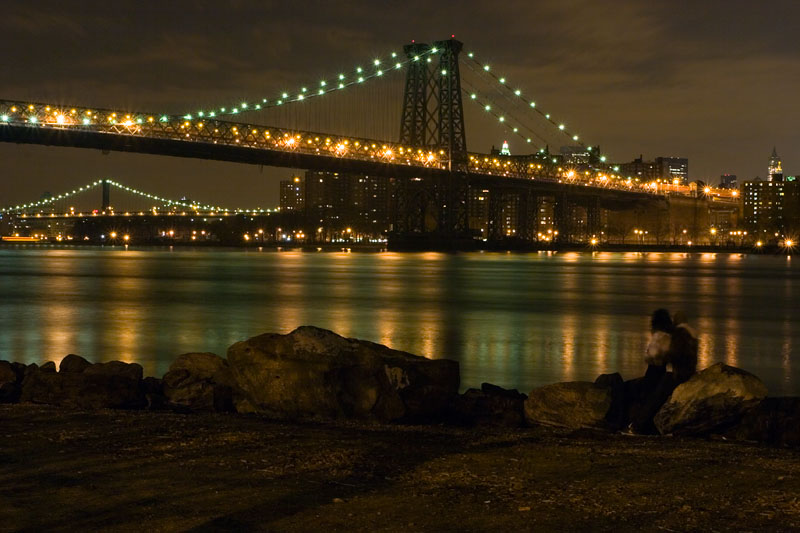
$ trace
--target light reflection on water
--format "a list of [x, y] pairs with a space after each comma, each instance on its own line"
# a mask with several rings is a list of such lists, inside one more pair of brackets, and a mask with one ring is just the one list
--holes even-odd
[[651, 253], [407, 254], [312, 253], [202, 250], [198, 251], [0, 248], [0, 358], [32, 362], [58, 360], [68, 353], [79, 353], [93, 360], [139, 361], [150, 375], [162, 375], [176, 355], [189, 351], [210, 351], [223, 355], [231, 343], [267, 331], [287, 332], [301, 324], [311, 324], [433, 358], [445, 357], [460, 360], [464, 388], [486, 381], [527, 391], [535, 386], [556, 381], [593, 379], [602, 372], [620, 371], [627, 378], [642, 374], [649, 313], [658, 306], [685, 311], [699, 334], [701, 367], [719, 361], [749, 369], [764, 379], [773, 394], [800, 394], [800, 370], [792, 362], [792, 348], [798, 346], [793, 304], [798, 291], [798, 270], [786, 257], [718, 254]]

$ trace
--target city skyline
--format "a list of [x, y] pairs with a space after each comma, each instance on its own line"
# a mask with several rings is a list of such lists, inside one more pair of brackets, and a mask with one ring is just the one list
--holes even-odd
[[[666, 3], [651, 3], [645, 8], [632, 2], [619, 2], [613, 10], [583, 2], [571, 10], [559, 7], [510, 5], [500, 12], [473, 5], [492, 24], [478, 26], [464, 8], [450, 13], [442, 7], [433, 7], [428, 22], [403, 25], [403, 15], [393, 24], [386, 24], [385, 14], [351, 4], [340, 9], [351, 17], [339, 16], [335, 24], [326, 21], [324, 5], [302, 16], [285, 7], [260, 10], [240, 3], [221, 13], [204, 6], [192, 11], [175, 4], [159, 12], [129, 4], [130, 20], [145, 23], [125, 40], [97, 3], [69, 10], [44, 1], [35, 6], [12, 6], [0, 25], [12, 44], [1, 92], [7, 97], [178, 110], [276, 91], [279, 86], [293, 86], [400, 46], [410, 40], [444, 38], [451, 31], [569, 124], [588, 142], [601, 145], [614, 161], [628, 161], [639, 155], [687, 157], [691, 162], [690, 177], [716, 183], [723, 173], [737, 174], [740, 180], [763, 176], [766, 156], [774, 145], [783, 158], [786, 174], [795, 174], [800, 136], [790, 125], [791, 89], [798, 75], [798, 53], [784, 44], [796, 6], [780, 1], [769, 12], [744, 3], [712, 2], [679, 13]], [[109, 177], [152, 189], [155, 184], [167, 195], [190, 193], [199, 198], [223, 198], [237, 207], [249, 207], [255, 194], [259, 205], [277, 204], [276, 184], [292, 172], [288, 170], [161, 157], [1, 144], [6, 185], [0, 193], [10, 203], [26, 201], [46, 190], [59, 190], [59, 185]], [[484, 151], [509, 139], [512, 153], [524, 153], [526, 149], [501, 130], [484, 133], [467, 123], [469, 149]], [[266, 22], [244, 32], [248, 54], [241, 58], [225, 36], [255, 18]], [[542, 36], [506, 15], [517, 10], [525, 21], [548, 20]], [[296, 22], [296, 35], [279, 26], [274, 19]], [[587, 46], [592, 39], [610, 35], [599, 47]], [[175, 29], [170, 21], [180, 16], [183, 28]], [[225, 30], [209, 36], [202, 31], [213, 27]], [[633, 40], [642, 44], [634, 53], [629, 46]], [[770, 24], [770, 33], [756, 30]], [[86, 40], [96, 44], [87, 53]], [[503, 31], [491, 31], [503, 21]]]

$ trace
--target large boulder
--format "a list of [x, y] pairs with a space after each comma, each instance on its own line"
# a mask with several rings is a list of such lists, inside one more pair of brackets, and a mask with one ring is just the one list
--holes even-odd
[[[552, 425], [573, 428], [589, 427], [607, 429], [618, 429], [618, 408], [619, 402], [614, 400], [615, 388], [589, 382], [563, 382], [542, 387], [531, 391], [524, 403], [525, 420], [530, 424]], [[616, 387], [618, 392], [621, 387]]]
[[163, 391], [166, 398], [170, 403], [186, 407], [192, 410], [215, 411], [233, 411], [233, 391], [235, 384], [230, 369], [226, 360], [212, 353], [188, 353], [179, 356], [171, 365], [168, 371], [163, 378]]
[[528, 397], [515, 390], [509, 390], [487, 383], [483, 383], [480, 389], [469, 389], [454, 400], [452, 419], [455, 423], [466, 425], [481, 425], [511, 427], [518, 427], [524, 425], [524, 400]]
[[307, 416], [367, 418], [382, 421], [440, 419], [459, 390], [459, 363], [449, 360], [432, 360], [395, 350], [367, 341], [344, 338], [330, 331], [305, 325], [288, 334], [264, 334], [232, 345], [227, 352], [227, 358], [235, 381], [254, 410], [274, 416], [286, 417]]
[[59, 372], [64, 373], [81, 373], [93, 365], [87, 360], [79, 355], [69, 354], [61, 360], [59, 367]]
[[758, 406], [746, 412], [737, 424], [725, 432], [725, 436], [732, 439], [755, 441], [782, 446], [800, 446], [800, 397], [767, 397]]
[[741, 419], [743, 414], [759, 404], [767, 396], [767, 388], [756, 376], [743, 370], [720, 363], [717, 363], [696, 374], [686, 382], [678, 386], [653, 419], [660, 434], [691, 435], [701, 435], [716, 431], [734, 424]]
[[36, 369], [27, 371], [22, 384], [21, 401], [89, 409], [106, 408], [139, 408], [144, 406], [146, 402], [141, 386], [143, 371], [139, 364], [113, 361], [108, 363], [94, 364], [87, 367], [81, 372], [58, 372]]

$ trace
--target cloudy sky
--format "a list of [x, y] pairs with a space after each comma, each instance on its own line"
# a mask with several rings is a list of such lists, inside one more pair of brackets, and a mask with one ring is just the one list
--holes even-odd
[[[10, 1], [4, 2], [0, 25], [3, 45], [0, 98], [176, 113], [258, 97], [312, 82], [400, 47], [412, 39], [429, 42], [454, 35], [548, 111], [617, 161], [668, 155], [689, 157], [691, 178], [715, 181], [726, 171], [747, 178], [764, 175], [772, 145], [777, 147], [788, 173], [800, 173], [800, 3], [792, 0], [694, 0], [581, 0], [421, 2], [412, 1], [335, 2], [205, 1]], [[292, 170], [132, 154], [104, 154], [89, 150], [0, 144], [0, 205], [28, 201], [47, 190], [56, 192], [106, 176], [163, 195], [183, 195], [236, 207], [277, 203], [277, 181]], [[477, 123], [467, 125], [469, 149], [483, 152], [509, 135]]]

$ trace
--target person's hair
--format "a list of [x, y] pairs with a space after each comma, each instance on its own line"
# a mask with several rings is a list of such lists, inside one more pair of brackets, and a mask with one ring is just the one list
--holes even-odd
[[671, 333], [673, 329], [673, 323], [669, 313], [666, 309], [658, 309], [653, 312], [651, 319], [651, 331], [663, 331], [669, 333]]

